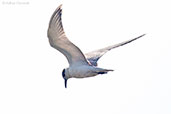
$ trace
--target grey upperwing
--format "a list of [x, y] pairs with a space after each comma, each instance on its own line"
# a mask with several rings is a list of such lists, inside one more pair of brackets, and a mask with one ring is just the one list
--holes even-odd
[[132, 39], [130, 40], [125, 41], [117, 44], [113, 45], [100, 49], [87, 53], [85, 55], [87, 59], [91, 64], [91, 65], [96, 66], [97, 66], [97, 62], [104, 54], [112, 49], [122, 46], [131, 42], [140, 38], [144, 36], [146, 34], [144, 34], [140, 36]]

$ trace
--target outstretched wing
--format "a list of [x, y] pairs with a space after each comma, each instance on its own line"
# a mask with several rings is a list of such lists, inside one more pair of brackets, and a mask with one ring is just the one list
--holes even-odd
[[88, 63], [85, 57], [79, 48], [76, 46], [71, 42], [69, 40], [66, 36], [64, 31], [61, 18], [62, 12], [61, 6], [63, 5], [60, 5], [55, 11], [52, 16], [49, 23], [48, 34], [49, 42], [51, 46], [59, 51], [63, 54], [64, 54], [68, 61], [70, 65], [79, 64], [88, 64]]
[[120, 46], [122, 46], [131, 42], [140, 38], [144, 36], [146, 34], [144, 34], [140, 36], [130, 40], [122, 42], [118, 44], [112, 45], [101, 49], [90, 52], [85, 54], [85, 55], [87, 59], [92, 65], [97, 66], [97, 61], [107, 52], [112, 49], [116, 48]]

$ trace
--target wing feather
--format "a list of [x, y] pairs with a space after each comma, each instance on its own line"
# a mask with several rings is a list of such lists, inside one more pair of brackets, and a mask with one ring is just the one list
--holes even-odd
[[104, 54], [112, 49], [122, 46], [136, 40], [144, 36], [146, 34], [144, 34], [140, 36], [132, 39], [130, 40], [125, 41], [117, 44], [113, 45], [100, 49], [87, 53], [85, 55], [87, 59], [92, 65], [97, 66], [97, 62]]
[[61, 10], [62, 5], [60, 5], [55, 11], [52, 16], [49, 23], [48, 34], [49, 42], [51, 46], [61, 52], [67, 59], [70, 65], [79, 64], [88, 64], [87, 60], [79, 48], [70, 41], [69, 40], [66, 36], [63, 28], [61, 16], [62, 16], [62, 8]]

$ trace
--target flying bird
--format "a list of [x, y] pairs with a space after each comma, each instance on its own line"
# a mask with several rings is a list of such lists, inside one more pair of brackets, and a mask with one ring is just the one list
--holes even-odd
[[118, 44], [113, 45], [97, 50], [84, 54], [82, 52], [78, 47], [69, 40], [65, 34], [62, 23], [62, 18], [61, 20], [62, 12], [62, 8], [61, 10], [62, 5], [60, 5], [54, 12], [50, 19], [49, 26], [47, 34], [49, 39], [49, 42], [51, 46], [59, 51], [67, 58], [69, 65], [69, 67], [64, 69], [63, 68], [62, 74], [64, 81], [65, 88], [67, 88], [67, 80], [70, 78], [81, 78], [92, 77], [101, 74], [105, 74], [109, 72], [110, 71], [114, 71], [111, 69], [106, 69], [98, 67], [97, 68], [97, 63], [100, 58], [107, 52], [110, 50], [129, 43], [140, 38], [141, 37], [145, 35], [145, 34], [127, 41], [122, 42]]

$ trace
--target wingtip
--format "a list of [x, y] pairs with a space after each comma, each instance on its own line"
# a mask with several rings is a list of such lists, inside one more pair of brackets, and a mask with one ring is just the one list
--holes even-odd
[[147, 34], [142, 34], [141, 37], [146, 35]]
[[56, 11], [60, 9], [62, 9], [62, 4], [61, 4], [56, 8], [55, 12]]
[[62, 5], [61, 3], [58, 7], [58, 10], [60, 8], [61, 10]]
[[140, 38], [146, 35], [147, 34], [143, 34], [135, 38], [130, 41], [131, 42]]
[[140, 38], [146, 35], [147, 34], [143, 34], [138, 37], [136, 38]]

